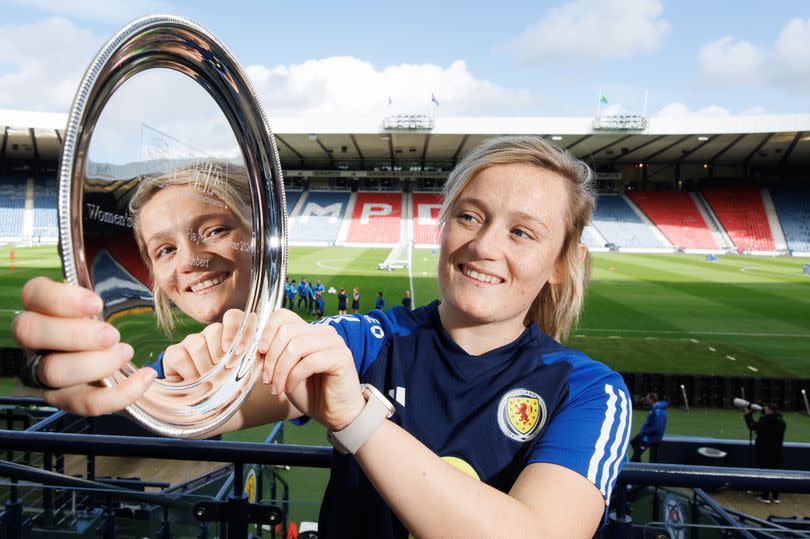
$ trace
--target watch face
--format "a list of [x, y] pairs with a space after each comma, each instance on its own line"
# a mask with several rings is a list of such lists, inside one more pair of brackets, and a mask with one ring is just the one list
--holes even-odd
[[370, 384], [361, 384], [364, 395], [367, 400], [374, 398], [382, 404], [387, 410], [386, 418], [391, 417], [395, 412], [395, 407], [376, 387]]

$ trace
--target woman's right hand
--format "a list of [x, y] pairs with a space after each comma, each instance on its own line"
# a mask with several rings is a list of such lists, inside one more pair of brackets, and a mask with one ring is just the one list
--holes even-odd
[[101, 299], [92, 291], [76, 286], [56, 282], [44, 277], [36, 277], [25, 284], [22, 291], [23, 311], [12, 322], [12, 333], [18, 344], [30, 350], [44, 354], [38, 366], [36, 375], [39, 381], [49, 388], [44, 391], [43, 398], [50, 404], [72, 413], [85, 416], [95, 416], [120, 410], [137, 400], [155, 379], [156, 371], [148, 367], [140, 369], [132, 376], [110, 388], [101, 386], [98, 381], [115, 373], [133, 357], [133, 348], [127, 344], [119, 342], [120, 336], [117, 330], [108, 323], [90, 318], [100, 313], [103, 307]]

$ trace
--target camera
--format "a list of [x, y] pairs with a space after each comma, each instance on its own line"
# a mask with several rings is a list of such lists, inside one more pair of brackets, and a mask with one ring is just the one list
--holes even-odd
[[748, 410], [758, 411], [762, 411], [763, 407], [757, 404], [752, 403], [744, 399], [740, 398], [734, 398], [732, 402], [733, 406], [741, 410], [747, 411]]

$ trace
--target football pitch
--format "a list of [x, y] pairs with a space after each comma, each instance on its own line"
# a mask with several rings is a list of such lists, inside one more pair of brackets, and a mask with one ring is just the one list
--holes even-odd
[[[663, 255], [595, 253], [593, 276], [580, 326], [566, 343], [621, 371], [810, 378], [810, 277], [801, 271], [810, 259], [721, 256], [713, 263], [698, 255]], [[440, 296], [436, 280], [437, 253], [428, 249], [414, 251], [412, 270], [379, 271], [378, 266], [388, 255], [389, 249], [334, 247], [330, 248], [294, 247], [289, 250], [288, 274], [293, 278], [320, 279], [327, 288], [359, 288], [361, 295], [361, 311], [373, 309], [375, 292], [382, 291], [388, 308], [399, 303], [412, 278], [415, 305], [426, 304]], [[29, 277], [42, 274], [61, 279], [60, 263], [54, 246], [15, 248], [15, 270], [10, 269], [9, 247], [0, 247], [0, 346], [13, 346], [9, 328], [14, 312], [20, 309], [20, 288]], [[325, 294], [327, 315], [337, 313], [337, 295]]]
[[[602, 253], [594, 255], [594, 272], [581, 325], [567, 343], [621, 371], [687, 373], [810, 378], [810, 276], [802, 274], [803, 265], [810, 263], [809, 259], [721, 256], [717, 262], [707, 262], [703, 256], [679, 255], [645, 255]], [[328, 287], [351, 289], [356, 286], [361, 292], [361, 310], [370, 310], [374, 305], [374, 292], [382, 291], [388, 307], [399, 303], [412, 278], [416, 306], [428, 303], [439, 296], [435, 275], [437, 255], [430, 250], [416, 250], [413, 255], [412, 277], [407, 270], [381, 271], [377, 269], [390, 250], [384, 249], [334, 248], [290, 248], [288, 274], [293, 278], [319, 279]], [[52, 247], [15, 248], [15, 270], [11, 272], [8, 246], [0, 248], [0, 346], [13, 346], [9, 328], [14, 312], [20, 308], [20, 288], [27, 279], [38, 274], [61, 279], [61, 271], [56, 249]], [[738, 410], [697, 409], [688, 413], [672, 408], [667, 431], [671, 434], [699, 435], [730, 439], [747, 439], [747, 431]], [[282, 472], [293, 487], [291, 515], [292, 520], [316, 520], [319, 504], [328, 475], [328, 470], [296, 468]], [[311, 423], [304, 427], [285, 426], [286, 443], [326, 446], [324, 429]], [[784, 415], [788, 425], [785, 441], [806, 442], [810, 437], [810, 419], [793, 411]], [[262, 441], [269, 431], [270, 425], [225, 435], [228, 440]], [[14, 379], [0, 379], [0, 395], [19, 394], [23, 389]], [[326, 294], [326, 314], [336, 314], [337, 296]], [[632, 431], [638, 432], [647, 410], [635, 410]]]

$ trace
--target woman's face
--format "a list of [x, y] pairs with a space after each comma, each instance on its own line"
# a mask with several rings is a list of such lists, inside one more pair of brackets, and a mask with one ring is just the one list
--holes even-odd
[[491, 166], [475, 176], [461, 194], [442, 231], [438, 275], [443, 297], [443, 316], [449, 315], [457, 322], [468, 324], [497, 323], [516, 328], [522, 327], [526, 313], [546, 282], [557, 283], [560, 279], [557, 261], [565, 236], [565, 220], [568, 210], [569, 194], [565, 179], [557, 174], [526, 163]]
[[251, 235], [232, 212], [216, 197], [195, 196], [199, 192], [190, 185], [165, 187], [154, 194], [142, 208], [140, 216], [140, 230], [147, 250], [154, 277], [158, 285], [179, 309], [197, 321], [208, 323], [219, 321], [229, 308], [244, 309], [249, 291], [252, 259]]

